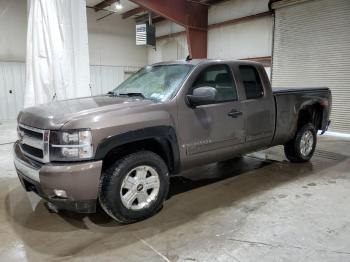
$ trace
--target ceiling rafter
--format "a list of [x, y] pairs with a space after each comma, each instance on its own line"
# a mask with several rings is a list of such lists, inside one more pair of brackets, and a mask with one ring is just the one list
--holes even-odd
[[[122, 18], [125, 19], [132, 17], [147, 11], [148, 10], [143, 7], [139, 6], [139, 7], [134, 8], [125, 12], [121, 14]], [[93, 7], [96, 12], [98, 11], [105, 10], [105, 8], [110, 6], [116, 2], [118, 1], [116, 0], [104, 0], [94, 6]], [[186, 0], [189, 2], [196, 2], [208, 5], [212, 5], [219, 4], [217, 3], [228, 1], [226, 0]], [[166, 20], [166, 18], [160, 16], [153, 18], [153, 23], [161, 22], [162, 21]]]
[[[142, 14], [138, 16], [135, 16], [134, 19], [136, 22], [137, 23], [144, 23], [149, 21], [149, 14], [145, 13], [147, 14]], [[167, 20], [164, 17], [157, 15], [153, 13], [152, 14], [152, 23], [154, 24]]]
[[116, 0], [105, 0], [99, 3], [94, 6], [93, 6], [95, 10], [95, 12], [102, 10], [107, 7], [110, 6], [116, 2], [118, 1]]

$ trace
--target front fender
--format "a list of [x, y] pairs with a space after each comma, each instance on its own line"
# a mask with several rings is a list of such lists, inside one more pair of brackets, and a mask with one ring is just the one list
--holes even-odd
[[135, 130], [120, 134], [108, 137], [102, 140], [98, 145], [95, 155], [95, 160], [103, 160], [111, 150], [127, 144], [148, 139], [153, 139], [157, 140], [162, 147], [167, 156], [168, 159], [172, 159], [172, 173], [178, 173], [180, 169], [180, 156], [177, 138], [176, 133], [174, 128], [170, 126], [156, 126]]

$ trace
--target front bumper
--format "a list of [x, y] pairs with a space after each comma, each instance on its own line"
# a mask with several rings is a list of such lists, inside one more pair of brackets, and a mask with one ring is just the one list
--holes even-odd
[[[54, 205], [60, 210], [69, 210], [81, 213], [94, 213], [96, 210], [96, 201], [98, 197], [98, 193], [100, 178], [102, 167], [102, 161], [95, 161], [71, 163], [59, 163], [42, 164], [32, 160], [23, 155], [17, 142], [14, 147], [14, 162], [17, 173], [22, 185], [26, 191], [33, 191], [41, 197]], [[66, 191], [66, 197], [60, 197], [55, 194], [55, 190]]]

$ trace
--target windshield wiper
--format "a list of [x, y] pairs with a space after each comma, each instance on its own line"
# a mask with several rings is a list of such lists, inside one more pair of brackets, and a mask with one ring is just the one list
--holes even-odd
[[142, 93], [131, 92], [127, 93], [120, 93], [116, 95], [123, 96], [136, 97], [140, 97], [144, 99], [145, 99], [145, 97]]
[[110, 91], [106, 94], [109, 95], [115, 96], [117, 94], [115, 92], [111, 91]]

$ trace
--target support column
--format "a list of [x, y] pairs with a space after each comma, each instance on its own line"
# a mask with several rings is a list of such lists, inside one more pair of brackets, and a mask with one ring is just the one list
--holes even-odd
[[207, 58], [207, 30], [201, 30], [190, 28], [186, 28], [186, 31], [187, 41], [189, 49], [189, 53], [192, 58], [196, 58], [198, 59], [203, 58]]

